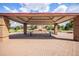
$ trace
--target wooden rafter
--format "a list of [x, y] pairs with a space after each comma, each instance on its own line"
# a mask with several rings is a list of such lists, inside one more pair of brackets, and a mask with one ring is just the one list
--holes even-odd
[[16, 17], [25, 22], [29, 21], [21, 17]]
[[54, 22], [56, 21], [52, 20], [55, 18], [53, 17], [49, 17], [49, 19], [50, 19]]
[[17, 18], [11, 17], [7, 17], [8, 19], [21, 23], [25, 23], [25, 22]]
[[55, 22], [59, 21], [60, 20], [66, 16], [61, 16], [63, 17], [58, 18]]
[[[76, 17], [74, 16], [72, 16], [68, 17], [70, 16], [65, 16], [64, 18], [56, 22], [57, 23], [63, 23], [64, 22], [72, 19]], [[67, 17], [69, 18], [66, 18]]]

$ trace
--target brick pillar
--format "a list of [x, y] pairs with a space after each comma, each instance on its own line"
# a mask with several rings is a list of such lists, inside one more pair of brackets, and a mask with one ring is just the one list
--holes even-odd
[[27, 34], [27, 23], [24, 23], [24, 34]]
[[9, 39], [9, 26], [8, 28], [9, 24], [9, 21], [6, 17], [0, 16], [0, 41], [4, 41]]
[[79, 16], [77, 16], [76, 18], [75, 16], [74, 23], [74, 40], [79, 41]]
[[58, 24], [56, 22], [54, 25], [54, 34], [58, 35], [57, 34], [58, 32]]

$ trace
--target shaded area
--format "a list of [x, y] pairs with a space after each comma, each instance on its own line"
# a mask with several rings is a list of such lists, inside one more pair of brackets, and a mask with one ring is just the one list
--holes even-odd
[[[42, 40], [45, 39], [43, 40], [49, 39], [47, 40], [52, 39], [63, 40], [74, 41], [72, 40], [74, 39], [70, 38], [66, 37], [68, 38], [64, 37], [66, 38], [60, 37], [56, 37], [53, 33], [53, 35], [48, 34], [50, 33], [34, 33], [32, 34], [28, 33], [27, 35], [21, 34], [23, 33], [20, 33], [16, 34], [12, 34], [8, 37], [11, 39], [37, 39], [35, 40], [42, 39]], [[68, 32], [68, 34], [69, 34], [69, 33]]]
[[60, 38], [54, 37], [54, 39], [61, 40], [63, 40], [74, 41], [73, 39], [64, 38]]
[[29, 34], [29, 33], [25, 35], [23, 34], [13, 34], [8, 37], [11, 39], [51, 39], [55, 37], [51, 36], [47, 33], [37, 33]]

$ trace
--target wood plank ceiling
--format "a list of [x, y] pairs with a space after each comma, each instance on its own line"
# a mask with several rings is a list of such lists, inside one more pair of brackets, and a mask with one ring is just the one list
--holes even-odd
[[61, 23], [65, 21], [70, 20], [78, 15], [79, 14], [58, 14], [54, 13], [56, 14], [50, 13], [2, 13], [4, 14], [0, 14], [0, 16], [6, 16], [8, 19], [21, 23], [34, 24], [38, 24], [36, 25], [43, 24], [48, 24]]

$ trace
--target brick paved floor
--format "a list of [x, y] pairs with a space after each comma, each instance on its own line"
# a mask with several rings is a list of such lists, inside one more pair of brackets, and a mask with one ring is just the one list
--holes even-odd
[[[49, 36], [48, 32], [46, 35], [38, 34], [33, 34], [30, 38], [29, 35], [25, 35], [21, 34], [17, 35], [19, 34], [13, 35], [9, 35], [11, 36], [9, 40], [5, 42], [0, 42], [0, 55], [3, 55], [1, 56], [6, 55], [4, 56], [8, 55], [17, 56], [15, 55], [19, 55], [23, 56], [21, 55], [26, 56], [54, 56], [58, 55], [59, 56], [64, 55], [62, 56], [67, 55], [67, 56], [72, 55], [72, 56], [75, 55], [79, 55], [79, 48], [78, 50], [79, 46], [79, 42], [74, 41], [72, 40], [73, 36], [72, 38], [73, 35], [68, 33], [61, 33], [60, 35], [60, 33], [57, 35], [52, 35], [52, 37], [49, 37]], [[44, 32], [43, 34], [45, 34]], [[65, 40], [64, 38], [65, 36]]]

